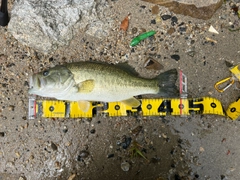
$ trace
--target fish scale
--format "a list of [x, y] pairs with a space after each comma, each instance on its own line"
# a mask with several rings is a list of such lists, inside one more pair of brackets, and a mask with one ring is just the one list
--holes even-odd
[[[156, 80], [147, 80], [142, 78], [134, 77], [128, 73], [112, 66], [94, 63], [77, 63], [66, 66], [74, 75], [74, 79], [76, 83], [79, 83], [89, 79], [94, 79], [95, 83], [96, 90], [95, 90], [90, 94], [88, 99], [95, 100], [98, 99], [91, 99], [92, 97], [100, 95], [105, 98], [101, 101], [106, 101], [108, 102], [121, 100], [129, 98], [129, 95], [133, 96], [138, 94], [157, 93], [158, 89]], [[84, 96], [86, 97], [89, 95], [85, 94]]]

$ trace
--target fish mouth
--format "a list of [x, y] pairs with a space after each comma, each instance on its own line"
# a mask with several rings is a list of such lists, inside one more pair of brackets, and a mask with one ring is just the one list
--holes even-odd
[[34, 94], [34, 77], [32, 76], [30, 76], [29, 81], [29, 88], [28, 93], [30, 94]]
[[34, 94], [34, 91], [36, 91], [40, 89], [41, 89], [41, 86], [42, 88], [45, 84], [44, 80], [40, 78], [35, 75], [34, 75], [30, 77], [29, 82], [29, 92], [30, 94]]
[[33, 76], [30, 76], [29, 81], [29, 87], [32, 88], [33, 88]]

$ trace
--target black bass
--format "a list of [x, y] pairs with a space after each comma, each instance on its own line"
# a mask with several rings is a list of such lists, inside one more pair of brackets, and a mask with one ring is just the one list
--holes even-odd
[[138, 77], [135, 72], [128, 67], [124, 66], [113, 65], [93, 62], [77, 62], [55, 67], [33, 75], [30, 78], [30, 85], [29, 94], [33, 94], [45, 97], [51, 97], [59, 100], [78, 101], [79, 106], [83, 111], [87, 111], [90, 105], [88, 101], [111, 102], [120, 101], [132, 107], [138, 107], [141, 103], [134, 96], [146, 94], [157, 94], [160, 96], [169, 97], [178, 96], [178, 91], [175, 84], [178, 77], [178, 74], [176, 69], [169, 70], [159, 75], [153, 79], [149, 79]]

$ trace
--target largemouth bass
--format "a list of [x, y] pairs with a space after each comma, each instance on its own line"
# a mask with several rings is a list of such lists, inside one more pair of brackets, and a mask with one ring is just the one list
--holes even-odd
[[168, 97], [177, 96], [178, 91], [175, 84], [177, 77], [177, 70], [173, 69], [165, 72], [153, 79], [149, 79], [138, 77], [137, 73], [125, 66], [119, 67], [118, 65], [114, 65], [91, 62], [77, 62], [55, 67], [33, 75], [30, 78], [30, 85], [29, 94], [33, 94], [45, 97], [51, 97], [59, 100], [78, 101], [79, 106], [83, 111], [87, 111], [90, 106], [89, 101], [110, 102], [120, 101], [132, 107], [138, 107], [141, 103], [134, 96], [146, 94], [157, 94], [160, 96]]

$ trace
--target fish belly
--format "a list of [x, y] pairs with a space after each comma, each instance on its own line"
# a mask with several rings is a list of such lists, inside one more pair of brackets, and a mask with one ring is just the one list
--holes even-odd
[[126, 87], [123, 88], [118, 86], [114, 86], [114, 85], [107, 88], [102, 86], [98, 86], [96, 85], [93, 91], [89, 93], [72, 93], [67, 97], [65, 97], [66, 100], [77, 101], [81, 100], [94, 101], [110, 102], [119, 101], [125, 100], [137, 95], [144, 94], [156, 94], [157, 92], [157, 90], [148, 88], [143, 88], [139, 87], [135, 88], [129, 87], [130, 88]]

